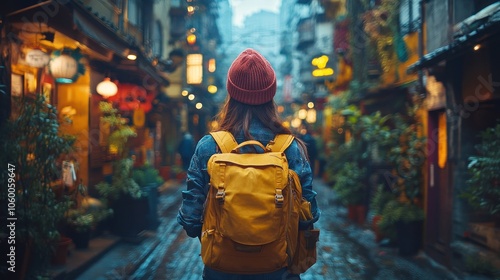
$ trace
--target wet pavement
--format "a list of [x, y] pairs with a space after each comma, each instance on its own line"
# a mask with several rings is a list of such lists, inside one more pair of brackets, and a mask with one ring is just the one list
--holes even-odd
[[[394, 279], [422, 279], [431, 280], [460, 279], [442, 267], [434, 264], [423, 253], [413, 257], [402, 257], [397, 254], [397, 248], [381, 247], [375, 243], [373, 232], [366, 226], [353, 225], [346, 220], [346, 209], [336, 201], [334, 193], [320, 180], [316, 180], [315, 188], [318, 193], [318, 203], [322, 211], [322, 216], [316, 225], [321, 231], [318, 247], [318, 259], [316, 264], [300, 277], [304, 280], [317, 279], [335, 280], [340, 279], [346, 280], [369, 279], [379, 280]], [[160, 205], [159, 210], [162, 222], [156, 231], [146, 232], [143, 241], [137, 244], [121, 242], [76, 278], [80, 280], [93, 279], [149, 279], [188, 280], [201, 279], [203, 266], [200, 254], [200, 245], [198, 239], [189, 238], [177, 223], [176, 218], [177, 211], [180, 205], [181, 191], [186, 187], [181, 184], [175, 184], [163, 191], [160, 197]]]

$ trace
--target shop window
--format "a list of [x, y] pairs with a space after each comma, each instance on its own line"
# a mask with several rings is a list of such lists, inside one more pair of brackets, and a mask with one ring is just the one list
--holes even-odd
[[418, 29], [420, 18], [419, 0], [402, 0], [400, 6], [399, 20], [400, 22], [400, 29], [401, 35], [405, 35], [409, 33], [416, 32]]

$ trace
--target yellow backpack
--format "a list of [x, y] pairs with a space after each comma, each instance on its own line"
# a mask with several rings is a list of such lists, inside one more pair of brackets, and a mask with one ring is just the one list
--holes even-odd
[[[201, 254], [204, 264], [213, 269], [227, 273], [248, 274], [269, 273], [288, 266], [293, 273], [305, 272], [316, 260], [316, 243], [320, 231], [314, 230], [312, 234], [298, 231], [299, 218], [312, 219], [310, 203], [302, 198], [302, 191], [299, 179], [296, 173], [290, 169], [284, 151], [294, 140], [293, 135], [277, 135], [265, 148], [260, 142], [253, 140], [246, 141], [238, 145], [231, 133], [224, 131], [211, 133], [222, 153], [215, 154], [209, 159], [207, 170], [210, 176], [210, 186], [205, 205], [201, 238]], [[255, 145], [263, 149], [265, 153], [240, 153], [240, 149], [250, 145]], [[305, 234], [309, 237], [310, 248], [306, 248]]]

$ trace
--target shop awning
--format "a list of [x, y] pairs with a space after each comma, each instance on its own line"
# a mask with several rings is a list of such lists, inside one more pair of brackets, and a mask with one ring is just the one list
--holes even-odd
[[[496, 10], [490, 15], [480, 18], [469, 24], [464, 24], [464, 22], [471, 20], [468, 18], [458, 25], [461, 29], [456, 33], [461, 34], [450, 44], [437, 49], [432, 52], [425, 55], [418, 61], [407, 68], [407, 73], [414, 73], [418, 70], [434, 66], [444, 60], [451, 60], [467, 52], [471, 51], [474, 46], [483, 42], [500, 32], [500, 11]], [[478, 26], [472, 30], [469, 30], [469, 27], [476, 25]], [[477, 16], [480, 12], [472, 17]]]
[[[122, 63], [118, 62], [118, 65], [115, 65], [118, 69], [123, 68], [128, 68], [133, 71], [141, 71], [145, 77], [145, 79], [150, 78], [162, 85], [168, 85], [169, 81], [160, 75], [158, 71], [144, 55], [139, 54], [136, 61], [134, 61], [132, 66], [125, 58], [131, 50], [137, 50], [133, 43], [126, 40], [120, 37], [116, 34], [117, 30], [112, 30], [112, 28], [103, 23], [100, 22], [86, 11], [81, 11], [81, 7], [76, 4], [73, 13], [73, 21], [78, 30], [94, 41], [99, 43], [122, 58]], [[119, 65], [123, 63], [126, 65]]]
[[[92, 19], [87, 15], [75, 9], [73, 12], [73, 21], [77, 29], [84, 33], [88, 37], [98, 42], [115, 53], [122, 56], [126, 56], [129, 50], [129, 46], [124, 40], [120, 40], [113, 34], [111, 30], [106, 30], [106, 27]], [[109, 36], [112, 34], [114, 36]]]

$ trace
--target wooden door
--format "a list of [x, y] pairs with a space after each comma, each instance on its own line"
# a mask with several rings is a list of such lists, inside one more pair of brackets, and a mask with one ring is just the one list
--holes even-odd
[[427, 172], [428, 176], [427, 193], [427, 205], [425, 245], [425, 252], [434, 259], [447, 267], [451, 267], [451, 253], [450, 246], [452, 230], [452, 201], [449, 176], [448, 151], [448, 144], [446, 114], [444, 110], [438, 110], [429, 112], [428, 138], [427, 144], [428, 158]]

